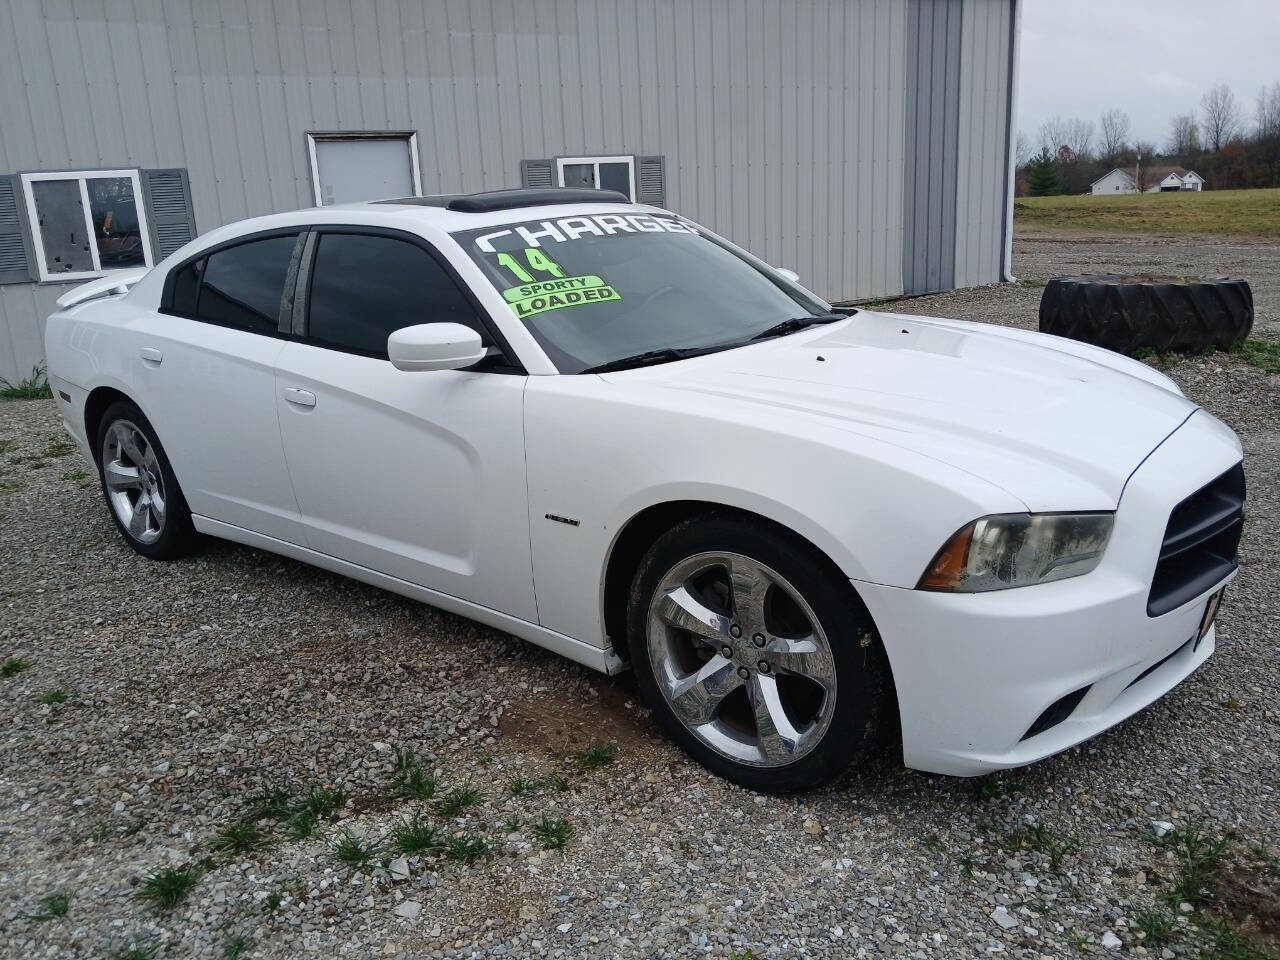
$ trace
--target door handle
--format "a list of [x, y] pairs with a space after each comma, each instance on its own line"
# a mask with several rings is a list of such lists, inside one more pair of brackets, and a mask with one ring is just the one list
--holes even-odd
[[283, 397], [289, 402], [297, 406], [310, 408], [316, 406], [316, 397], [313, 392], [297, 388], [290, 387], [283, 390]]
[[145, 347], [140, 349], [140, 356], [143, 360], [157, 365], [161, 363], [163, 359], [163, 354], [161, 350], [151, 347]]

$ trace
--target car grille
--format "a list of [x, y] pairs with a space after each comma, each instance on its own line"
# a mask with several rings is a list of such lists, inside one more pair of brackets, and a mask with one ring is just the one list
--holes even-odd
[[1184, 604], [1220, 582], [1238, 567], [1237, 550], [1243, 527], [1245, 492], [1245, 478], [1242, 463], [1237, 465], [1177, 505], [1171, 513], [1156, 568], [1147, 608], [1148, 616], [1159, 616]]

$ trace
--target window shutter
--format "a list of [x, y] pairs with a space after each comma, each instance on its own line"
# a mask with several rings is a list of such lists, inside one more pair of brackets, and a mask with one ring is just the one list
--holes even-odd
[[666, 207], [665, 184], [665, 171], [664, 156], [640, 156], [636, 158], [637, 170], [637, 193], [636, 202], [661, 207]]
[[153, 258], [157, 263], [197, 236], [187, 171], [180, 168], [140, 170], [148, 222], [150, 227]]
[[537, 159], [535, 160], [522, 160], [520, 164], [521, 182], [522, 187], [531, 188], [550, 188], [556, 186], [554, 172], [555, 168], [554, 159]]
[[22, 200], [20, 183], [18, 175], [0, 175], [0, 284], [29, 283], [37, 280], [30, 237], [25, 214], [25, 205]]

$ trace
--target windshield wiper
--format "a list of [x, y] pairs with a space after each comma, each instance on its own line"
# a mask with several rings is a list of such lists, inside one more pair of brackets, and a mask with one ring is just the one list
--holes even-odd
[[846, 319], [847, 315], [835, 313], [827, 313], [786, 319], [751, 337], [751, 342], [786, 335], [814, 325], [831, 323]]
[[713, 351], [721, 348], [662, 348], [620, 358], [583, 369], [579, 373], [588, 374], [621, 370], [669, 362]]

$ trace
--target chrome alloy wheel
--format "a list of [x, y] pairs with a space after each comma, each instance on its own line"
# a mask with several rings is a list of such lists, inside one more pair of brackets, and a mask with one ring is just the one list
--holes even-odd
[[830, 645], [817, 617], [795, 588], [772, 569], [748, 557], [728, 552], [694, 554], [666, 572], [654, 593], [647, 617], [647, 649], [658, 685], [677, 716], [693, 734], [717, 752], [737, 762], [766, 767], [782, 766], [799, 759], [821, 741], [833, 716], [836, 694], [836, 669]]
[[102, 459], [104, 479], [108, 499], [120, 523], [136, 541], [145, 544], [154, 543], [163, 533], [166, 510], [166, 495], [162, 472], [153, 447], [137, 426], [126, 420], [117, 420], [108, 429], [103, 440]]

